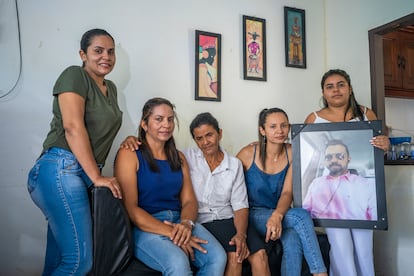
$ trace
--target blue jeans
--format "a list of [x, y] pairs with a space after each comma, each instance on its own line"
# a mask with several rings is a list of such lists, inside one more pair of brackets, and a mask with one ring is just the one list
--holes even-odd
[[72, 153], [63, 149], [57, 148], [51, 148], [42, 154], [29, 173], [28, 180], [28, 190], [33, 201], [41, 210], [48, 221], [47, 242], [46, 254], [43, 275], [86, 275], [92, 267], [92, 227], [90, 207], [87, 189], [87, 185], [84, 180], [86, 175]]
[[[200, 245], [209, 252], [205, 254], [194, 248], [195, 261], [191, 261], [187, 255], [177, 245], [173, 244], [169, 237], [142, 231], [134, 226], [133, 230], [135, 245], [135, 256], [147, 265], [152, 268], [163, 273], [163, 275], [181, 275], [179, 276], [193, 275], [190, 265], [190, 263], [199, 269], [196, 275], [215, 276], [223, 276], [227, 259], [226, 254], [219, 242], [215, 239], [213, 235], [200, 224], [197, 223], [192, 232], [193, 235], [208, 241], [208, 244]], [[165, 210], [152, 215], [156, 218], [161, 221], [165, 220], [176, 223], [180, 222], [180, 212]]]
[[[281, 239], [283, 249], [282, 266], [281, 271], [282, 275], [301, 275], [302, 263], [302, 257], [304, 255], [310, 269], [310, 273], [319, 273], [327, 271], [324, 264], [315, 232], [313, 222], [308, 212], [301, 208], [291, 208], [285, 215], [281, 225], [283, 229]], [[260, 234], [264, 236], [266, 235], [266, 224], [274, 209], [262, 208], [250, 208], [249, 213], [249, 223], [252, 223], [257, 229]]]

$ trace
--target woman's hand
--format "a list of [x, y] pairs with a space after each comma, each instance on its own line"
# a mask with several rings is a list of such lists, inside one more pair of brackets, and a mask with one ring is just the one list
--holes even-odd
[[196, 249], [205, 254], [207, 253], [207, 249], [206, 251], [200, 244], [207, 244], [208, 242], [208, 241], [201, 239], [195, 236], [192, 236], [189, 242], [189, 243], [186, 244], [181, 246], [180, 248], [184, 251], [186, 255], [190, 257], [192, 261], [195, 261], [194, 251], [193, 248]]
[[266, 233], [265, 241], [268, 242], [269, 240], [273, 240], [274, 241], [280, 238], [282, 234], [282, 223], [283, 215], [280, 214], [275, 211], [270, 217], [267, 222], [266, 225], [267, 230]]
[[381, 149], [385, 152], [389, 149], [390, 143], [389, 139], [387, 136], [383, 135], [373, 137], [370, 141], [371, 145], [373, 145], [373, 146]]
[[168, 221], [164, 221], [165, 224], [172, 226], [170, 237], [173, 243], [181, 247], [182, 245], [186, 245], [190, 240], [192, 235], [192, 226], [188, 224], [184, 223], [173, 223]]
[[242, 263], [244, 259], [246, 259], [250, 254], [247, 244], [246, 239], [246, 235], [244, 234], [236, 234], [236, 235], [232, 237], [229, 243], [231, 245], [235, 245], [236, 247], [236, 251], [237, 261], [238, 263]]
[[122, 143], [121, 142], [120, 148], [128, 149], [132, 151], [138, 150], [139, 149], [139, 145], [141, 145], [141, 143], [137, 137], [133, 136], [130, 136], [126, 137]]
[[103, 186], [108, 187], [111, 191], [114, 197], [120, 199], [122, 198], [122, 194], [120, 186], [116, 178], [114, 177], [109, 177], [99, 176], [94, 182], [94, 186], [98, 186], [96, 187]]

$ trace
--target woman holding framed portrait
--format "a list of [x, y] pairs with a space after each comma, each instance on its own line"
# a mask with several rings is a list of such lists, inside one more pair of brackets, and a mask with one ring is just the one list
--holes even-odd
[[[353, 275], [357, 276], [375, 275], [373, 259], [373, 230], [369, 229], [339, 228], [326, 228], [326, 232], [331, 246], [330, 257], [330, 275], [338, 276], [345, 276]], [[369, 108], [359, 105], [355, 98], [349, 75], [344, 70], [338, 69], [332, 69], [325, 73], [322, 78], [321, 84], [323, 101], [324, 106], [320, 111], [310, 113], [305, 120], [306, 124], [316, 123], [343, 122], [377, 120], [375, 113]], [[370, 144], [385, 151], [389, 148], [389, 140], [387, 136], [379, 135], [371, 139]]]

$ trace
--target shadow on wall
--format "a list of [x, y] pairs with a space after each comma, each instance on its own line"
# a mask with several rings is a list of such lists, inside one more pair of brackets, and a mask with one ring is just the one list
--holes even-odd
[[[103, 173], [105, 175], [113, 175], [113, 167], [114, 159], [120, 144], [126, 136], [131, 135], [137, 134], [136, 131], [137, 122], [138, 118], [131, 118], [131, 115], [127, 108], [127, 98], [125, 92], [128, 85], [131, 79], [131, 73], [130, 58], [128, 54], [119, 42], [116, 46], [116, 64], [114, 70], [106, 77], [113, 81], [117, 87], [118, 95], [118, 103], [120, 108], [123, 113], [122, 124], [118, 134], [115, 139], [111, 150], [107, 158], [105, 168], [104, 166]], [[139, 112], [137, 103], [137, 108], [133, 111]], [[133, 112], [132, 117], [135, 116]]]

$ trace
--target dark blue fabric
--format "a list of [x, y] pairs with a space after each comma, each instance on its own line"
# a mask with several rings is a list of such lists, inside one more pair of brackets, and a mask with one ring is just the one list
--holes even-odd
[[179, 197], [183, 181], [183, 175], [181, 170], [173, 171], [172, 170], [167, 160], [156, 160], [158, 166], [160, 170], [158, 173], [151, 170], [148, 162], [144, 159], [140, 150], [136, 151], [139, 162], [139, 168], [137, 172], [138, 198], [138, 205], [151, 214], [166, 210], [180, 211], [181, 209]]
[[288, 159], [286, 147], [285, 147], [288, 163], [284, 169], [278, 173], [274, 174], [268, 174], [260, 170], [255, 163], [256, 146], [254, 150], [253, 162], [250, 168], [245, 172], [245, 176], [250, 209], [251, 208], [258, 207], [263, 207], [272, 209], [276, 208], [277, 203], [281, 195], [286, 174], [289, 167], [289, 159]]

